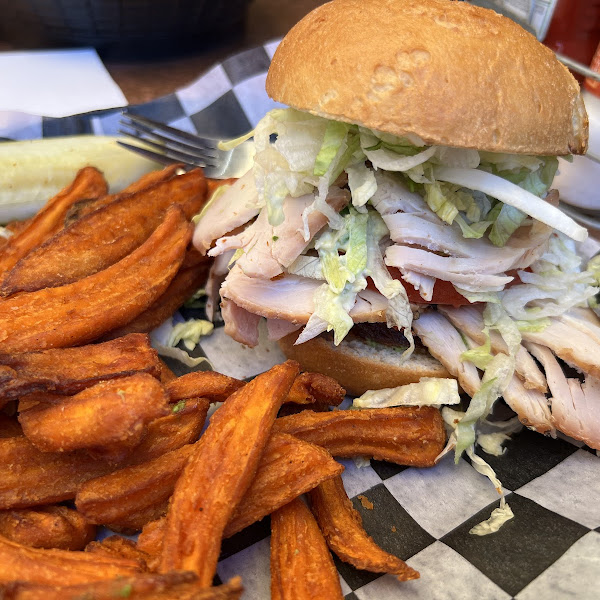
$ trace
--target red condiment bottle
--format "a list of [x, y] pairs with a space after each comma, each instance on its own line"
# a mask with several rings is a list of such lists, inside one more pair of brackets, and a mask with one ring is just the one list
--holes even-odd
[[[600, 42], [600, 0], [557, 0], [556, 4], [548, 30], [542, 42], [555, 51], [583, 64], [589, 66], [592, 61], [595, 52]], [[573, 73], [578, 80], [583, 83], [583, 76]]]
[[[586, 77], [585, 82], [585, 88], [590, 92], [599, 97], [600, 97], [600, 81], [595, 80], [588, 77]], [[596, 51], [593, 58], [590, 66], [592, 70], [593, 70], [600, 74], [600, 43], [599, 43]]]

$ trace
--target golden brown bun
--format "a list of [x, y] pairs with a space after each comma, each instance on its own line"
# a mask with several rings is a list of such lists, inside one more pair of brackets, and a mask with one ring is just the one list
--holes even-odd
[[278, 341], [286, 357], [300, 363], [303, 370], [322, 373], [336, 379], [346, 390], [349, 395], [359, 396], [370, 389], [380, 389], [394, 387], [419, 381], [423, 377], [452, 377], [442, 365], [425, 350], [418, 348], [407, 362], [401, 363], [399, 352], [390, 348], [382, 347], [376, 349], [372, 346], [355, 339], [351, 341], [344, 341], [337, 347], [325, 337], [320, 336], [298, 345], [293, 345], [299, 333], [295, 332]]
[[266, 82], [267, 93], [275, 100], [310, 113], [398, 135], [417, 134], [428, 144], [480, 149], [488, 151], [548, 155], [581, 154], [587, 150], [587, 118], [578, 83], [550, 50], [513, 21], [492, 11], [461, 2], [445, 0], [335, 0], [313, 10], [288, 33], [275, 53]]

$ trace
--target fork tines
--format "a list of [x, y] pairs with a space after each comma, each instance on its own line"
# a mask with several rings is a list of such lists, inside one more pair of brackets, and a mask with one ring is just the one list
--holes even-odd
[[218, 164], [216, 141], [198, 137], [194, 135], [144, 117], [130, 113], [123, 113], [120, 123], [125, 129], [118, 130], [121, 134], [139, 141], [149, 148], [146, 149], [121, 142], [119, 144], [152, 159], [168, 164], [181, 162], [198, 167], [214, 167]]

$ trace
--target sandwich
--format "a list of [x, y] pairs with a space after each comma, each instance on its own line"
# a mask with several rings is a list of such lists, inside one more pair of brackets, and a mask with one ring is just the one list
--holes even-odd
[[472, 447], [480, 424], [496, 399], [502, 396], [524, 425], [552, 436], [559, 430], [600, 449], [600, 350], [600, 322], [590, 307], [598, 293], [597, 278], [580, 254], [588, 232], [560, 210], [558, 193], [551, 184], [561, 162], [587, 150], [588, 122], [578, 83], [551, 51], [513, 21], [490, 10], [451, 0], [334, 0], [313, 10], [285, 36], [275, 53], [265, 82], [268, 95], [283, 106], [268, 113], [253, 131], [256, 152], [254, 168], [208, 205], [196, 226], [194, 245], [216, 259], [207, 290], [218, 291], [227, 334], [250, 347], [259, 343], [259, 324], [266, 320], [267, 335], [307, 369], [332, 375], [355, 397], [368, 390], [393, 387], [433, 377], [454, 378], [471, 400], [468, 410], [451, 414], [459, 449]]

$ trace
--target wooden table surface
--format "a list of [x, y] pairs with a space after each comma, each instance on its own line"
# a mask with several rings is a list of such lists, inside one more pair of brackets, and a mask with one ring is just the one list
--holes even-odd
[[249, 6], [246, 22], [243, 29], [226, 40], [212, 43], [168, 56], [157, 56], [146, 59], [125, 59], [108, 53], [102, 56], [104, 63], [113, 78], [121, 88], [131, 104], [144, 102], [171, 92], [191, 82], [214, 64], [241, 50], [259, 45], [273, 39], [283, 37], [292, 26], [314, 8], [324, 3], [326, 0], [253, 0]]

